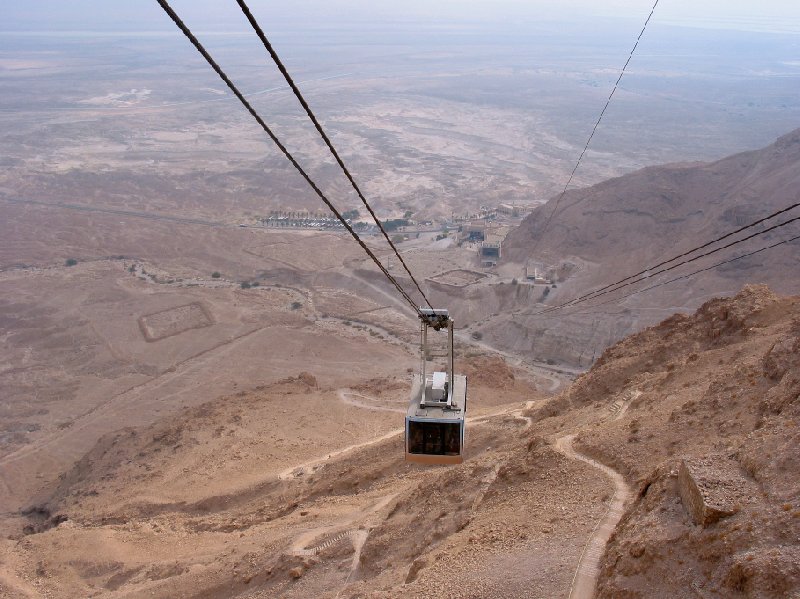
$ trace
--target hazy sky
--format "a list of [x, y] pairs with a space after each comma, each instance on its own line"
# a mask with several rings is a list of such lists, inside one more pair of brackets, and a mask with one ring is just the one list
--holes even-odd
[[[512, 23], [517, 26], [544, 20], [584, 20], [598, 16], [644, 20], [655, 0], [402, 0], [293, 0], [290, 4], [273, 0], [250, 0], [250, 6], [265, 26], [297, 28], [327, 26], [336, 27], [373, 21], [384, 22], [423, 22], [437, 28], [467, 23], [480, 24]], [[165, 31], [172, 29], [155, 0], [24, 0], [0, 0], [1, 29], [7, 31], [85, 30], [96, 31]], [[658, 23], [800, 33], [800, 0], [661, 0], [656, 13]], [[241, 14], [234, 0], [172, 0], [173, 7], [195, 27], [226, 31], [245, 30]]]

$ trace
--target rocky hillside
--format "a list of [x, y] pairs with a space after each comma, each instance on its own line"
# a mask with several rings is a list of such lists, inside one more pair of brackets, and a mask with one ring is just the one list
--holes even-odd
[[634, 498], [613, 535], [602, 562], [598, 597], [789, 597], [800, 588], [800, 434], [800, 298], [780, 298], [761, 285], [746, 288], [733, 298], [708, 301], [692, 316], [678, 315], [608, 348], [589, 373], [580, 378], [569, 391], [535, 413], [538, 427], [555, 417], [577, 419], [601, 406], [611, 407], [609, 418], [594, 421], [577, 436], [576, 448], [623, 473], [633, 483]]
[[709, 300], [692, 316], [676, 315], [605, 350], [592, 369], [559, 395], [547, 398], [537, 393], [525, 374], [495, 357], [477, 356], [461, 361], [471, 380], [466, 462], [452, 467], [423, 467], [403, 461], [402, 415], [409, 391], [403, 377], [356, 381], [348, 387], [328, 387], [307, 373], [193, 408], [149, 426], [124, 429], [104, 437], [48, 494], [22, 514], [5, 515], [8, 527], [20, 518], [25, 527], [0, 540], [0, 595], [4, 597], [184, 597], [205, 598], [445, 598], [588, 597], [627, 598], [793, 598], [800, 585], [800, 431], [800, 297], [779, 297], [763, 286], [747, 286], [733, 298]]
[[[727, 157], [712, 163], [678, 164], [650, 167], [582, 189], [571, 190], [563, 197], [549, 226], [545, 230], [545, 225], [555, 206], [555, 198], [531, 214], [518, 229], [509, 234], [504, 247], [506, 260], [522, 262], [532, 258], [561, 260], [569, 255], [591, 263], [611, 263], [615, 268], [643, 266], [697, 245], [798, 201], [800, 185], [800, 128], [782, 137], [768, 147]], [[731, 272], [730, 276], [743, 280], [742, 273]], [[538, 243], [535, 257], [530, 250]], [[800, 250], [796, 249], [790, 254], [796, 258]]]
[[[556, 197], [534, 212], [505, 239], [503, 273], [517, 277], [531, 261], [549, 266], [562, 274], [546, 295], [541, 285], [529, 293], [523, 293], [513, 308], [500, 309], [475, 327], [495, 346], [510, 350], [530, 352], [535, 358], [585, 366], [608, 345], [680, 311], [693, 311], [710, 297], [733, 294], [746, 283], [763, 283], [780, 293], [800, 293], [800, 241], [789, 243], [683, 280], [599, 307], [591, 300], [574, 309], [538, 315], [545, 306], [557, 305], [625, 277], [800, 201], [800, 128], [765, 148], [732, 156], [712, 163], [679, 164], [651, 167], [583, 189], [571, 190], [563, 197], [550, 224], [545, 226], [555, 207]], [[646, 282], [652, 285], [800, 234], [800, 222], [796, 222]], [[600, 298], [606, 302], [645, 285], [640, 284]], [[800, 215], [798, 208], [769, 222], [775, 224]]]

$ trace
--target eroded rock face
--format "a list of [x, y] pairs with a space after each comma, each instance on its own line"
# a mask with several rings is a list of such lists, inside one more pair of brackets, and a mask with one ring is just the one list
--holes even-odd
[[[731, 156], [710, 164], [677, 164], [646, 168], [587, 188], [571, 189], [535, 210], [507, 236], [503, 246], [503, 261], [522, 266], [530, 261], [554, 264], [573, 263], [577, 266], [543, 302], [551, 306], [567, 302], [757, 220], [796, 202], [796, 190], [800, 185], [799, 129], [779, 139], [775, 144], [756, 151]], [[539, 359], [551, 358], [586, 367], [595, 352], [679, 309], [694, 309], [711, 293], [725, 296], [749, 282], [764, 282], [783, 293], [798, 293], [797, 265], [800, 260], [800, 246], [787, 244], [762, 255], [752, 256], [703, 274], [703, 284], [667, 285], [625, 300], [623, 309], [564, 310], [532, 316], [528, 315], [542, 310], [534, 304], [541, 298], [532, 296], [527, 305], [520, 301], [512, 323], [501, 316], [492, 322], [493, 342], [500, 347], [524, 347]], [[724, 334], [737, 320], [720, 318], [715, 334]], [[590, 301], [582, 306], [602, 303]]]
[[678, 489], [683, 505], [696, 524], [705, 528], [725, 517], [732, 516], [740, 509], [742, 501], [745, 500], [751, 485], [740, 472], [738, 465], [722, 456], [681, 460], [678, 476]]
[[[578, 379], [571, 389], [535, 415], [541, 419], [607, 404], [610, 413], [604, 425], [586, 429], [576, 438], [580, 448], [638, 483], [640, 492], [627, 510], [608, 545], [602, 561], [597, 597], [645, 597], [783, 598], [800, 589], [800, 429], [800, 298], [779, 298], [763, 286], [746, 286], [735, 298], [710, 300], [692, 316], [676, 316], [610, 347], [589, 373]], [[628, 410], [618, 419], [611, 406]]]

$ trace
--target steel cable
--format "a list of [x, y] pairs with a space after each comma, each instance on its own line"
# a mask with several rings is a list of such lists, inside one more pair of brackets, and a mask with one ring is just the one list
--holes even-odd
[[324, 130], [299, 89], [255, 18], [244, 0], [236, 0], [240, 8], [293, 92], [341, 169], [386, 240], [428, 306], [432, 309], [430, 302], [378, 218]]
[[721, 266], [743, 259], [774, 248], [800, 239], [800, 234], [791, 238], [776, 243], [744, 254], [736, 257], [719, 262], [711, 266], [696, 270], [690, 273], [676, 277], [667, 281], [661, 282], [642, 289], [633, 291], [620, 297], [609, 299], [589, 307], [584, 311], [578, 311], [570, 313], [570, 315], [583, 314], [589, 314], [593, 313], [593, 308], [598, 307], [622, 300], [627, 298], [680, 280], [689, 278], [697, 274], [715, 269]]
[[594, 135], [598, 128], [623, 77], [637, 47], [651, 19], [658, 4], [659, 0], [656, 0], [645, 22], [610, 94], [606, 102], [574, 167], [562, 191], [556, 200], [552, 211], [547, 219], [541, 232], [535, 241], [531, 253], [534, 253], [538, 246], [539, 242], [548, 228], [557, 210], [560, 203], [568, 189], [578, 169]]
[[159, 4], [178, 27], [258, 123], [288, 160], [303, 177], [309, 185], [347, 230], [419, 316], [422, 317], [421, 310], [361, 239], [355, 231], [339, 212], [268, 126], [202, 45], [169, 4], [166, 0], [156, 0]]
[[[792, 210], [800, 206], [800, 201], [728, 233], [652, 266], [619, 280], [559, 305], [550, 307], [540, 313], [556, 311], [608, 293], [670, 270], [678, 266], [691, 262], [756, 236], [770, 231], [782, 225], [777, 225], [739, 240], [687, 261], [682, 262], [672, 267], [652, 273], [650, 271], [690, 255], [694, 253], [782, 214]], [[643, 275], [647, 275], [635, 281], [629, 281]], [[796, 220], [796, 218], [783, 224], [787, 224]]]

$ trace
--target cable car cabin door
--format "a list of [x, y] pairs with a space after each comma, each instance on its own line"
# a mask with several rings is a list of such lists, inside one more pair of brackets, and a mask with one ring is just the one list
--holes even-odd
[[454, 375], [451, 406], [449, 408], [444, 402], [421, 405], [421, 399], [424, 388], [423, 380], [419, 375], [415, 375], [411, 398], [405, 420], [405, 460], [422, 464], [458, 464], [463, 463], [465, 435], [465, 422], [467, 395], [467, 381], [464, 375]]
[[464, 422], [463, 418], [455, 419], [434, 419], [422, 418], [418, 419], [406, 417], [406, 461], [424, 464], [458, 464], [463, 462]]

